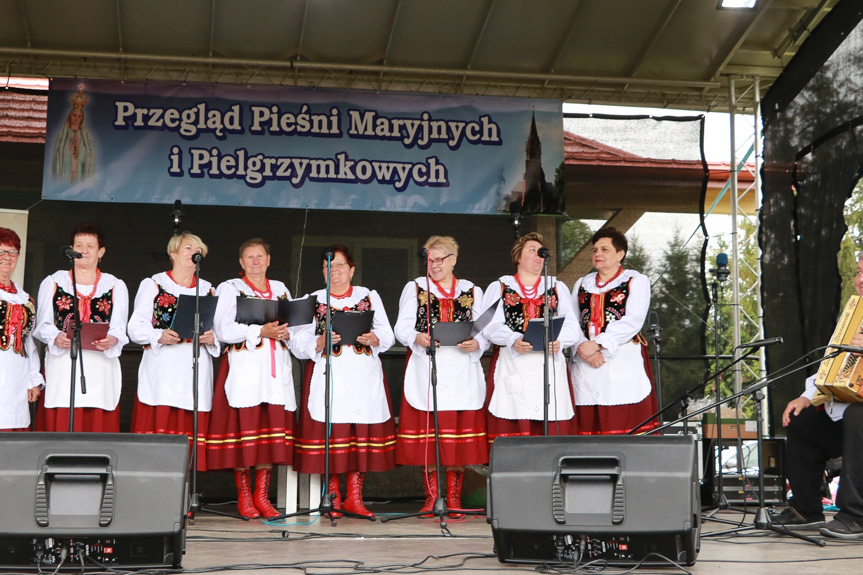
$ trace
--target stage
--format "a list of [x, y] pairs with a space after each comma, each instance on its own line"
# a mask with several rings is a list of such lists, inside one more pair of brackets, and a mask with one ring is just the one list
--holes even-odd
[[[328, 521], [306, 516], [293, 519], [283, 524], [269, 524], [256, 520], [248, 522], [201, 512], [187, 530], [187, 547], [182, 566], [185, 573], [228, 571], [246, 573], [302, 573], [327, 575], [346, 573], [459, 573], [478, 572], [501, 573], [536, 573], [538, 566], [533, 564], [500, 563], [493, 551], [492, 532], [484, 517], [448, 521], [449, 536], [443, 535], [437, 520], [413, 518], [383, 523], [340, 518], [334, 528]], [[749, 573], [786, 575], [793, 570], [797, 573], [858, 574], [863, 556], [863, 543], [828, 539], [824, 548], [790, 537], [754, 530], [738, 534], [710, 536], [730, 526], [708, 519], [703, 525], [700, 552], [694, 565], [687, 567], [640, 567], [638, 573], [683, 573], [706, 574]], [[736, 510], [714, 514], [718, 519], [752, 525], [752, 511], [745, 515]], [[375, 504], [368, 507], [377, 514], [396, 514], [419, 505]], [[556, 564], [548, 572], [564, 573], [574, 571]], [[622, 573], [627, 568], [607, 567], [603, 573]], [[220, 508], [232, 511], [234, 506], [225, 506]]]

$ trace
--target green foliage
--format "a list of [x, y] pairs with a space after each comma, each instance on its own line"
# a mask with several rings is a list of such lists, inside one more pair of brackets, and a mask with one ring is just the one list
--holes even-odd
[[863, 180], [859, 180], [855, 187], [851, 197], [844, 206], [844, 217], [848, 229], [842, 240], [838, 260], [839, 273], [842, 278], [842, 303], [846, 302], [851, 295], [855, 295], [854, 280], [856, 273], [856, 265], [859, 256], [863, 255]]
[[560, 261], [564, 262], [568, 262], [584, 245], [588, 243], [593, 234], [587, 224], [580, 220], [570, 220], [561, 224], [560, 228], [561, 240], [561, 252]]
[[702, 341], [702, 317], [706, 303], [704, 299], [699, 276], [699, 253], [696, 247], [684, 245], [684, 240], [678, 229], [663, 254], [656, 271], [658, 278], [653, 284], [651, 310], [657, 312], [662, 329], [662, 356], [683, 356], [693, 359], [663, 359], [661, 367], [663, 403], [667, 403], [682, 393], [692, 388], [705, 377], [708, 365], [700, 357], [704, 353]]

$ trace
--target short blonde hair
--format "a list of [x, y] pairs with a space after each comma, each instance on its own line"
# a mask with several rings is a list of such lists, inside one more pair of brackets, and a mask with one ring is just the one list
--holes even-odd
[[450, 236], [443, 236], [433, 235], [425, 242], [424, 246], [425, 250], [438, 249], [448, 254], [458, 256], [458, 244], [454, 238]]
[[167, 252], [169, 256], [177, 253], [183, 240], [188, 240], [193, 244], [200, 248], [202, 256], [206, 256], [208, 253], [208, 246], [203, 242], [199, 236], [189, 232], [183, 232], [173, 236], [169, 241], [167, 248]]
[[511, 250], [511, 257], [513, 264], [518, 265], [520, 256], [525, 244], [529, 241], [535, 241], [543, 245], [544, 239], [543, 234], [536, 232], [530, 232], [516, 239]]

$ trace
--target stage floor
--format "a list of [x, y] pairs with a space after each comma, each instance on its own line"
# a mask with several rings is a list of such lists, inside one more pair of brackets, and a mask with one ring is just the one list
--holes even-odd
[[[305, 516], [274, 524], [254, 520], [249, 522], [201, 512], [187, 529], [187, 547], [182, 566], [186, 573], [230, 571], [234, 573], [326, 574], [359, 573], [466, 573], [478, 571], [493, 573], [538, 573], [536, 564], [500, 563], [493, 551], [492, 532], [484, 517], [447, 521], [450, 535], [443, 534], [437, 520], [412, 518], [384, 523], [340, 518], [334, 527], [325, 519]], [[753, 529], [739, 534], [711, 535], [729, 529], [726, 521], [752, 526], [754, 508], [748, 515], [729, 510], [712, 515], [723, 522], [706, 520], [703, 525], [700, 552], [694, 565], [686, 568], [642, 566], [637, 573], [681, 573], [706, 574], [753, 573], [771, 575], [829, 573], [833, 575], [859, 573], [863, 554], [863, 543], [826, 539], [827, 547], [821, 547], [790, 537]], [[402, 504], [376, 504], [368, 506], [374, 513], [388, 515], [408, 511]], [[607, 567], [602, 573], [622, 573], [627, 568]], [[558, 565], [547, 572], [574, 572]], [[213, 508], [234, 511], [233, 505]]]

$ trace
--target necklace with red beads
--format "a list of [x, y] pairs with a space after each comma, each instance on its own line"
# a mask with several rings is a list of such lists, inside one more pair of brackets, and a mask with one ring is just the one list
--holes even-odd
[[266, 285], [266, 290], [258, 290], [250, 281], [247, 276], [243, 276], [243, 280], [252, 290], [255, 295], [260, 298], [269, 300], [272, 296], [272, 291], [269, 279], [265, 277]]
[[534, 285], [530, 288], [525, 287], [522, 283], [516, 274], [515, 278], [518, 285], [524, 297], [530, 299], [535, 299], [538, 294], [538, 289], [542, 278], [538, 277]]
[[617, 271], [611, 278], [604, 282], [601, 282], [597, 273], [596, 280], [596, 284], [597, 288], [601, 289], [605, 287], [620, 276], [624, 272], [624, 268], [620, 265]]

